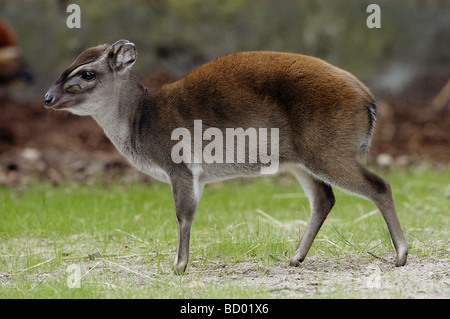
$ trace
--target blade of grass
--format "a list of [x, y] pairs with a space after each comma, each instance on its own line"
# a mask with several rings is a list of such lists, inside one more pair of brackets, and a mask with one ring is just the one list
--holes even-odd
[[19, 274], [20, 274], [24, 272], [28, 271], [32, 269], [34, 269], [50, 262], [54, 260], [57, 257], [52, 257], [52, 258], [48, 260], [37, 264], [28, 268], [11, 273], [14, 275]]

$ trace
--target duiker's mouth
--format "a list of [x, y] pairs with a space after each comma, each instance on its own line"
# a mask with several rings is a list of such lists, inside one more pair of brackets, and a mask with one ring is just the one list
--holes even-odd
[[67, 109], [73, 106], [75, 104], [71, 101], [67, 101], [60, 104], [56, 104], [52, 106], [48, 106], [48, 108], [58, 111]]
[[56, 97], [52, 94], [48, 92], [47, 92], [43, 100], [44, 103], [46, 108], [49, 108], [55, 110], [62, 110], [70, 107], [73, 106], [74, 103], [72, 101], [68, 101], [60, 103], [58, 103]]

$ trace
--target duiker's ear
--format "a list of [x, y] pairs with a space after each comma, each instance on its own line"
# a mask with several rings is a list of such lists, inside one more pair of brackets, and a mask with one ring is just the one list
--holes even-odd
[[137, 58], [137, 54], [134, 43], [130, 42], [126, 40], [119, 40], [111, 46], [111, 50], [109, 54], [111, 66], [114, 70], [118, 72], [122, 72], [128, 69], [133, 65]]

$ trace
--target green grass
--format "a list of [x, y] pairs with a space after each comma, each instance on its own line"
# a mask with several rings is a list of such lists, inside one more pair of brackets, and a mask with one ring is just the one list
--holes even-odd
[[[122, 185], [118, 182], [110, 186], [66, 184], [59, 186], [38, 182], [24, 189], [0, 188], [0, 298], [268, 298], [271, 290], [256, 286], [243, 286], [232, 277], [239, 265], [250, 265], [262, 274], [266, 266], [282, 267], [293, 253], [309, 216], [309, 203], [297, 183], [289, 175], [251, 180], [236, 180], [207, 186], [196, 214], [191, 237], [191, 252], [187, 276], [172, 275], [171, 266], [175, 257], [177, 231], [170, 186], [158, 183]], [[418, 258], [448, 258], [450, 215], [449, 216], [450, 189], [448, 168], [437, 171], [425, 167], [380, 174], [391, 182], [398, 213], [412, 255]], [[393, 249], [387, 228], [381, 215], [369, 201], [335, 190], [336, 205], [323, 226], [308, 255], [325, 258], [336, 263], [348, 257], [372, 260], [377, 257], [391, 260]], [[70, 271], [69, 265], [75, 265], [81, 277], [81, 289], [69, 288], [68, 281], [75, 272]], [[207, 273], [212, 282], [206, 284], [200, 278]]]

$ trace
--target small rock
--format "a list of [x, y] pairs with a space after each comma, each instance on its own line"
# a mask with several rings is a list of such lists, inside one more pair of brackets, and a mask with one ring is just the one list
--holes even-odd
[[34, 161], [38, 160], [41, 156], [41, 152], [38, 150], [34, 148], [25, 148], [20, 154], [20, 156], [26, 160], [30, 161]]
[[393, 158], [390, 154], [384, 153], [380, 154], [376, 157], [376, 163], [381, 167], [385, 168], [390, 166], [394, 163], [394, 159]]

